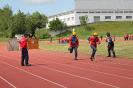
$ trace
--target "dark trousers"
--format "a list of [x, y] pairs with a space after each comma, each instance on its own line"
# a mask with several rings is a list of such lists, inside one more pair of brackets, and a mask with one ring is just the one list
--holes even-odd
[[114, 49], [114, 46], [108, 46], [108, 55], [110, 58], [111, 55], [111, 53], [112, 51], [113, 57], [116, 57]]
[[26, 65], [30, 64], [28, 63], [29, 59], [28, 51], [27, 48], [22, 48], [22, 54], [21, 61], [21, 65], [24, 65], [25, 62], [25, 66]]
[[78, 53], [78, 47], [71, 47], [70, 52], [71, 53], [73, 53], [73, 49], [75, 54], [75, 59], [77, 59]]
[[91, 58], [94, 58], [95, 54], [96, 54], [97, 48], [94, 46], [92, 45], [90, 46], [92, 50]]

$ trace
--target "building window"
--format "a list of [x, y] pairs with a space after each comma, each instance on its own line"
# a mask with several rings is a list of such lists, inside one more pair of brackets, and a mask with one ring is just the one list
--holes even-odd
[[70, 18], [67, 18], [67, 21], [70, 21]]
[[132, 19], [132, 16], [126, 16], [126, 19]]
[[102, 13], [100, 11], [96, 11], [95, 13]]
[[133, 13], [133, 11], [124, 11], [124, 13]]
[[115, 13], [123, 13], [123, 11], [115, 11]]
[[89, 11], [89, 13], [96, 13], [93, 11]]
[[111, 19], [111, 16], [105, 16], [105, 19]]
[[122, 16], [116, 16], [116, 19], [122, 19]]
[[74, 20], [74, 17], [71, 17], [71, 20]]
[[87, 12], [75, 12], [78, 13], [89, 13]]

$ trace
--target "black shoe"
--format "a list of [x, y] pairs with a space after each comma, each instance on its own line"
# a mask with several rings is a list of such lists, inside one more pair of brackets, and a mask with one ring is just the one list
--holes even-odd
[[31, 66], [31, 64], [26, 64], [26, 66]]
[[113, 56], [114, 59], [116, 56]]
[[24, 66], [24, 64], [21, 64], [21, 66]]
[[93, 57], [91, 57], [90, 60], [93, 61]]
[[107, 57], [111, 57], [109, 54]]
[[24, 66], [24, 64], [21, 64], [21, 66]]

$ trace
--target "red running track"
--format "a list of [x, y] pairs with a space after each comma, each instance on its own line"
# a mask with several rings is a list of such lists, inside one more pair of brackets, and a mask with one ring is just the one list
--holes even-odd
[[133, 60], [125, 59], [121, 59], [115, 58], [115, 59], [98, 56], [97, 56], [95, 61], [91, 62], [88, 58], [89, 58], [89, 56], [81, 54], [79, 57], [80, 60], [76, 61], [74, 61], [72, 57], [73, 56], [68, 53], [58, 52], [54, 52], [39, 50], [31, 50], [29, 51], [30, 57], [30, 63], [33, 65], [29, 67], [21, 67], [20, 64], [20, 52], [11, 52], [7, 51], [4, 47], [0, 47], [1, 51], [0, 52], [0, 70], [1, 68], [0, 75], [0, 88], [133, 88]]

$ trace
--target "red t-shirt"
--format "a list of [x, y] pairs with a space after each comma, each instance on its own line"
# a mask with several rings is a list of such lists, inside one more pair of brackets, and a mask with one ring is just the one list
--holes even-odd
[[89, 39], [89, 41], [90, 45], [94, 45], [93, 46], [97, 47], [97, 43], [100, 43], [100, 41], [98, 37], [91, 36]]
[[27, 41], [25, 37], [22, 37], [20, 41], [20, 47], [23, 48], [27, 48]]
[[69, 43], [70, 47], [75, 47], [79, 46], [79, 42], [77, 37], [75, 36], [76, 37], [72, 36], [69, 38]]

